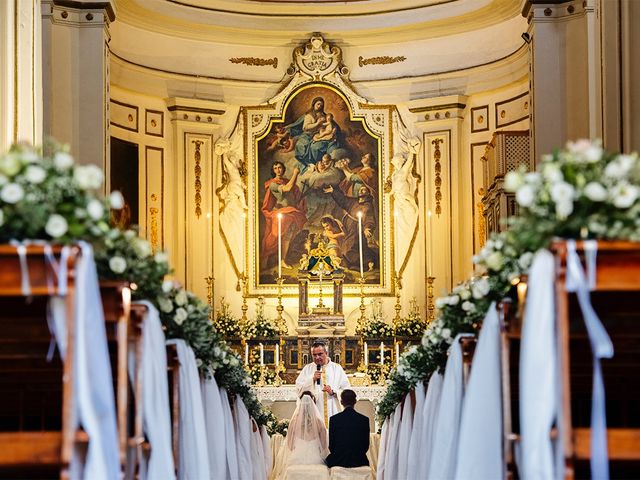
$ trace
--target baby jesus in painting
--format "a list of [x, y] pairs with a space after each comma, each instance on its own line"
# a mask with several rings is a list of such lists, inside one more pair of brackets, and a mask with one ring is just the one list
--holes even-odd
[[325, 119], [325, 121], [317, 132], [313, 137], [313, 141], [319, 141], [332, 140], [335, 136], [337, 130], [337, 126], [334, 120], [333, 114], [327, 112]]

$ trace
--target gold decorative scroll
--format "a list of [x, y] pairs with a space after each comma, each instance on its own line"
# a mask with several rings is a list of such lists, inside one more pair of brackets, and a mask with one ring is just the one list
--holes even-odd
[[201, 190], [202, 186], [200, 178], [202, 171], [200, 164], [201, 156], [200, 147], [204, 142], [200, 140], [195, 140], [191, 143], [194, 143], [196, 148], [194, 155], [195, 165], [194, 169], [195, 177], [195, 181], [194, 185], [195, 191], [195, 213], [198, 219], [202, 215], [201, 204]]
[[242, 64], [250, 66], [273, 66], [274, 69], [276, 69], [278, 65], [278, 61], [277, 57], [264, 59], [265, 58], [249, 57], [234, 57], [229, 59], [230, 62], [236, 64]]
[[157, 219], [159, 211], [157, 207], [152, 207], [149, 209], [151, 220], [151, 225], [150, 240], [153, 251], [157, 251], [159, 246], [158, 237], [158, 219]]
[[359, 66], [362, 67], [368, 65], [383, 65], [397, 63], [406, 61], [406, 56], [377, 56], [366, 58], [359, 56]]
[[[481, 199], [476, 205], [478, 209], [478, 227], [479, 247], [482, 248], [485, 242], [486, 232], [484, 217], [484, 205]], [[479, 197], [483, 197], [485, 193], [484, 188], [480, 188], [478, 191]]]
[[435, 203], [436, 201], [435, 210], [436, 215], [440, 215], [442, 211], [441, 204], [442, 197], [441, 188], [442, 183], [441, 174], [441, 162], [440, 164], [441, 157], [440, 144], [444, 140], [440, 138], [437, 138], [431, 141], [435, 148], [434, 153], [434, 169]]

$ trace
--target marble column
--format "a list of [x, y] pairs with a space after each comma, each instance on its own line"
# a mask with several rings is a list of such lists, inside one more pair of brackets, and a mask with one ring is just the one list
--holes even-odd
[[79, 163], [96, 165], [103, 168], [108, 180], [109, 138], [109, 51], [108, 44], [110, 40], [109, 24], [115, 20], [114, 0], [42, 0], [43, 112], [44, 136], [51, 136], [60, 142], [69, 144], [73, 155]]

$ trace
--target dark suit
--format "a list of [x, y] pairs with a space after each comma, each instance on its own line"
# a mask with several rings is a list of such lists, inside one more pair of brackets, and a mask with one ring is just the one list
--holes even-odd
[[352, 408], [347, 408], [342, 412], [334, 415], [330, 417], [329, 426], [329, 447], [330, 453], [326, 460], [328, 467], [338, 466], [350, 468], [370, 465], [366, 455], [369, 448], [369, 419], [365, 416], [358, 413]]

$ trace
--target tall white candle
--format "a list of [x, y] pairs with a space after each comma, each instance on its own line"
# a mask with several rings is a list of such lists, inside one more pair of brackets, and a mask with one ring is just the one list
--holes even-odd
[[369, 360], [368, 350], [368, 346], [367, 342], [364, 342], [364, 365], [367, 366], [368, 366]]
[[433, 237], [434, 233], [433, 228], [433, 218], [432, 213], [429, 209], [428, 214], [429, 230], [428, 235], [429, 233], [429, 244], [428, 267], [428, 277], [433, 277]]
[[276, 344], [275, 349], [275, 364], [277, 368], [280, 362], [279, 353], [279, 344]]
[[262, 343], [259, 344], [260, 354], [260, 366], [263, 366], [264, 364], [264, 348]]
[[397, 227], [398, 211], [394, 209], [394, 226], [393, 224], [394, 232], [393, 238], [394, 242], [394, 264], [395, 272], [399, 274], [399, 247], [398, 242]]
[[399, 344], [397, 341], [395, 345], [396, 364], [397, 366], [399, 363], [400, 355]]
[[384, 365], [384, 342], [381, 342], [380, 345], [380, 357], [381, 355], [380, 365]]
[[246, 276], [246, 257], [248, 253], [246, 242], [246, 220], [247, 216], [246, 212], [243, 212], [242, 217], [243, 217], [242, 228], [242, 243], [241, 247], [242, 257], [242, 271]]
[[281, 232], [282, 224], [282, 212], [277, 214], [278, 223], [277, 228], [278, 226], [278, 278], [280, 279], [282, 276], [282, 239], [282, 230]]
[[358, 229], [359, 251], [360, 274], [361, 278], [363, 278], [363, 271], [364, 273], [363, 266], [363, 257], [362, 234], [362, 213], [360, 210], [357, 214], [358, 218]]
[[249, 362], [249, 345], [245, 343], [245, 363], [247, 366]]

